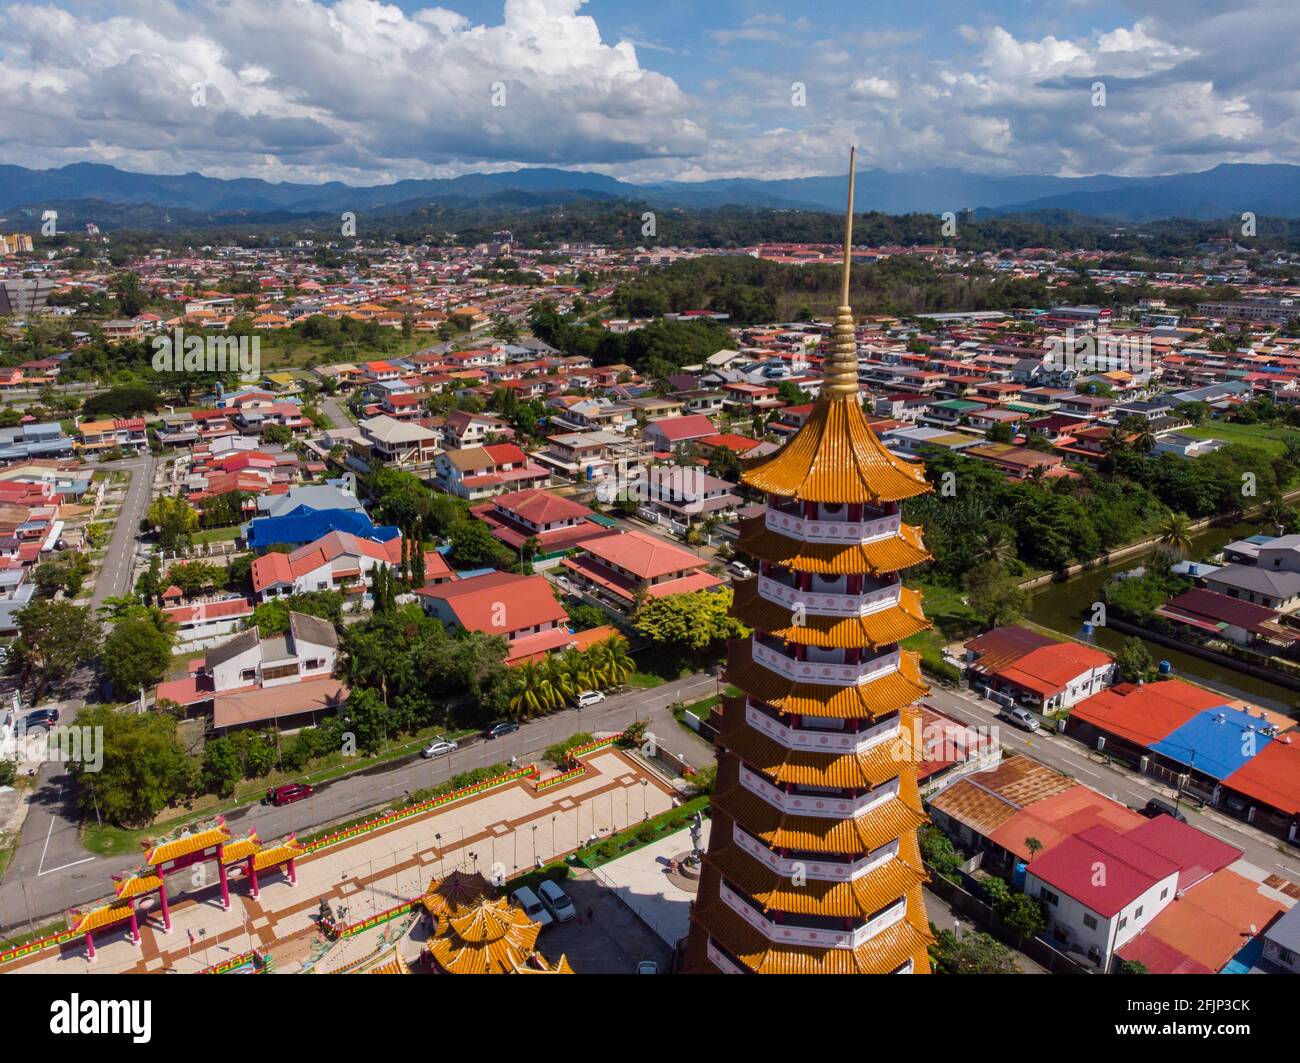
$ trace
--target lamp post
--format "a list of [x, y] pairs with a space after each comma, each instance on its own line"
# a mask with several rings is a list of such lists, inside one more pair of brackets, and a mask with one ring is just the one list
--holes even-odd
[[648, 784], [648, 780], [642, 778], [641, 782], [643, 797], [643, 821], [648, 821], [647, 790]]
[[537, 844], [536, 840], [537, 824], [532, 824], [532, 831], [533, 853], [533, 861], [535, 865], [537, 861]]

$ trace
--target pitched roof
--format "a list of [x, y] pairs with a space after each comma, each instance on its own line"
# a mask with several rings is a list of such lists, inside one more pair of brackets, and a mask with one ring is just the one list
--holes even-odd
[[557, 600], [547, 580], [539, 575], [526, 575], [504, 572], [492, 572], [483, 575], [424, 587], [415, 592], [423, 597], [444, 600], [460, 624], [470, 630], [499, 635], [542, 624], [567, 621], [567, 613]]
[[626, 531], [619, 535], [600, 537], [580, 542], [578, 548], [607, 563], [624, 569], [640, 579], [652, 579], [675, 572], [704, 568], [705, 562], [689, 552], [657, 538], [638, 531]]
[[1222, 696], [1176, 679], [1137, 686], [1122, 684], [1101, 692], [1076, 705], [1071, 711], [1071, 717], [1144, 747], [1161, 740], [1202, 710], [1223, 704]]
[[[1107, 827], [1097, 826], [1068, 838], [1033, 861], [1028, 870], [1044, 882], [1102, 916], [1109, 919], [1161, 880], [1175, 874], [1179, 869], [1177, 864], [1140, 843]], [[1096, 869], [1099, 864], [1105, 869], [1105, 875], [1098, 875]]]
[[288, 615], [289, 623], [289, 631], [295, 642], [299, 639], [315, 645], [328, 646], [338, 646], [338, 636], [334, 625], [326, 619], [291, 610]]
[[593, 511], [583, 505], [541, 489], [527, 489], [498, 496], [492, 500], [493, 505], [538, 525], [545, 525], [563, 520], [583, 518], [591, 515]]

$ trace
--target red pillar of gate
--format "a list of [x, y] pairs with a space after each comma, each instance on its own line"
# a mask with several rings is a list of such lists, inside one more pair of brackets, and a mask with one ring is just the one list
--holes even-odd
[[255, 863], [255, 856], [251, 853], [247, 860], [247, 869], [252, 898], [257, 899], [259, 896], [259, 887]]
[[165, 878], [160, 871], [159, 876], [160, 884], [159, 889], [160, 905], [163, 922], [163, 929], [164, 933], [170, 933], [172, 929]]

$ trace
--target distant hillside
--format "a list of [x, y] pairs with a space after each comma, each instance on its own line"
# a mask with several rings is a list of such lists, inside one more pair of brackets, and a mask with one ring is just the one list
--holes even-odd
[[[155, 175], [126, 172], [111, 166], [82, 163], [45, 171], [0, 165], [0, 212], [86, 200], [223, 214], [246, 212], [257, 214], [365, 211], [442, 204], [454, 206], [539, 206], [589, 200], [633, 200], [661, 208], [701, 209], [729, 206], [822, 211], [842, 209], [845, 187], [844, 175], [766, 181], [745, 179], [640, 185], [593, 173], [543, 168], [359, 187], [332, 182], [322, 184], [272, 183], [256, 179], [216, 180], [199, 174]], [[1069, 179], [1042, 175], [988, 176], [949, 170], [897, 173], [866, 169], [857, 175], [857, 204], [861, 210], [892, 214], [939, 213], [967, 208], [996, 212], [1059, 210], [1096, 217], [1135, 220], [1181, 217], [1203, 219], [1238, 215], [1244, 211], [1290, 218], [1300, 217], [1300, 166], [1222, 165], [1208, 171], [1147, 178], [1096, 176]]]

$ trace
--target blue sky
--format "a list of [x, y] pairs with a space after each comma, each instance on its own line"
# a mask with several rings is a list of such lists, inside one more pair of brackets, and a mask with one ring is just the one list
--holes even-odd
[[1223, 162], [1300, 162], [1300, 5], [1248, 0], [1002, 0], [977, 5], [953, 0], [787, 3], [772, 0], [445, 0], [444, 6], [405, 0], [42, 0], [0, 5], [0, 161], [47, 167], [85, 159], [146, 171], [364, 183], [531, 165], [591, 169], [635, 180], [790, 177], [839, 172], [847, 142], [857, 142], [862, 165], [901, 171], [949, 167], [984, 173], [1149, 174], [1205, 169]]

